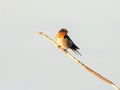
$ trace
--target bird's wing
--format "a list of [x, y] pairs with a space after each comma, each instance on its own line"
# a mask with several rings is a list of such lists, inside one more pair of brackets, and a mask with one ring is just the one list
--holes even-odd
[[65, 40], [66, 38], [74, 44], [72, 45], [71, 49], [79, 49], [79, 47], [77, 47], [68, 35], [66, 35], [64, 36]]

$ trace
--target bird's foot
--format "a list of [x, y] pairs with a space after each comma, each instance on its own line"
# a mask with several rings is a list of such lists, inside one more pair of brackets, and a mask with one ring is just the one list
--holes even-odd
[[60, 48], [62, 46], [58, 45], [57, 47]]
[[67, 51], [67, 49], [64, 49], [64, 51]]

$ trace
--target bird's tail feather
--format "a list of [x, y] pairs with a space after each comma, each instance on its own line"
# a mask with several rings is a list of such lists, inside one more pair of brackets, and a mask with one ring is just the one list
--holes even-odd
[[72, 49], [74, 53], [81, 55], [83, 55], [76, 49], [77, 50]]

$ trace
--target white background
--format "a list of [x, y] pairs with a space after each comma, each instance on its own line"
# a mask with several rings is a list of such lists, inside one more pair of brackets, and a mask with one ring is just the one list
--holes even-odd
[[92, 75], [70, 59], [55, 47], [46, 40], [33, 32], [37, 31], [41, 31], [45, 33], [54, 39], [56, 33], [62, 28], [67, 28], [70, 36], [80, 49], [83, 56], [76, 55], [70, 50], [68, 51], [81, 61], [88, 66], [113, 82], [119, 86], [120, 86], [120, 42], [120, 0], [0, 0], [0, 90], [113, 90], [113, 88], [108, 85]]

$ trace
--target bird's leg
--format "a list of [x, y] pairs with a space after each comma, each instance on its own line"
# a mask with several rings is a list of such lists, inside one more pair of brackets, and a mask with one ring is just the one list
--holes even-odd
[[60, 45], [56, 46], [59, 48], [61, 48], [65, 53], [67, 50], [67, 48], [60, 47], [62, 46]]
[[60, 48], [62, 46], [58, 45], [57, 47]]
[[67, 49], [64, 49], [64, 51], [67, 51]]
[[63, 50], [65, 53], [66, 55], [67, 51], [67, 48], [64, 48]]

